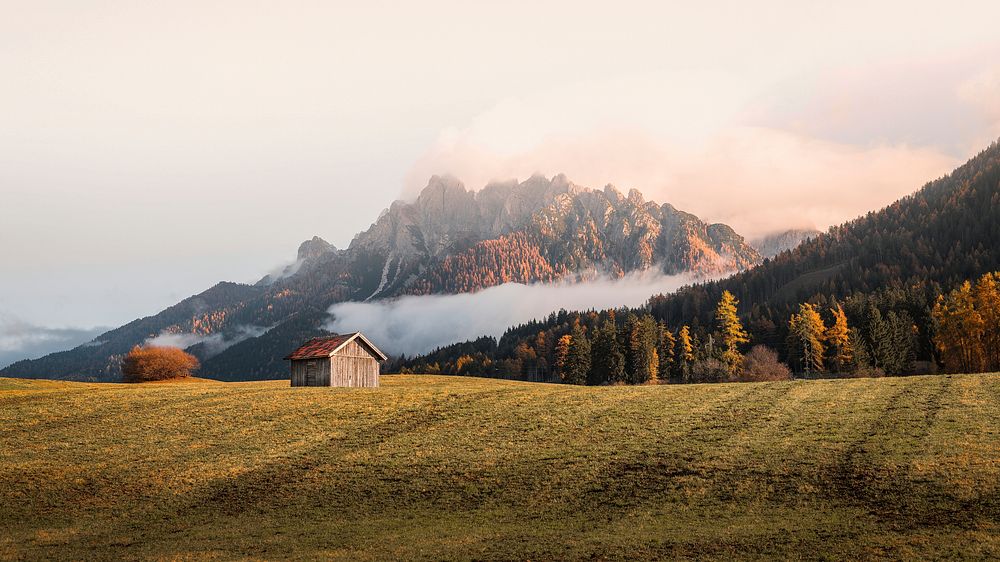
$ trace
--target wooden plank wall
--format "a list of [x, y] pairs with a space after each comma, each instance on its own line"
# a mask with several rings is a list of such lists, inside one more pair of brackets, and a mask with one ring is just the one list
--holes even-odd
[[378, 387], [379, 363], [371, 354], [355, 341], [351, 341], [331, 359], [330, 370], [331, 386], [358, 387]]
[[307, 360], [291, 361], [291, 386], [331, 386], [330, 373], [330, 360], [325, 358], [323, 359], [313, 359]]

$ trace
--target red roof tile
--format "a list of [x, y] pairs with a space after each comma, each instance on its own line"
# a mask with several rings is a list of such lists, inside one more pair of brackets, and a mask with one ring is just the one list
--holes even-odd
[[320, 337], [311, 339], [283, 359], [287, 360], [296, 360], [318, 358], [326, 358], [336, 349], [356, 335], [356, 333], [349, 334], [337, 335], [326, 337]]

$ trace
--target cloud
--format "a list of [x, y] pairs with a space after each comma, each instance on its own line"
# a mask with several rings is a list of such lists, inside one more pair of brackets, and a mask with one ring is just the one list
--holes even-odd
[[977, 109], [985, 118], [991, 127], [988, 134], [991, 140], [995, 140], [997, 135], [1000, 135], [1000, 66], [993, 66], [983, 70], [959, 84], [957, 88], [957, 96]]
[[53, 352], [70, 349], [79, 345], [97, 344], [93, 339], [109, 328], [54, 328], [39, 326], [26, 322], [16, 317], [0, 313], [0, 368], [23, 359], [34, 359]]
[[224, 333], [220, 332], [206, 335], [200, 334], [163, 331], [158, 335], [145, 340], [145, 345], [165, 347], [176, 347], [182, 349], [187, 349], [199, 344], [203, 344], [206, 357], [217, 355], [232, 346], [245, 340], [263, 335], [273, 327], [262, 327], [251, 325], [240, 325]]
[[651, 199], [672, 204], [709, 222], [725, 222], [745, 236], [754, 237], [789, 228], [826, 228], [885, 205], [955, 168], [960, 160], [930, 148], [886, 144], [862, 147], [814, 138], [782, 130], [759, 127], [735, 127], [720, 133], [700, 147], [675, 144], [636, 130], [607, 130], [584, 136], [551, 136], [527, 152], [504, 156], [493, 153], [467, 139], [452, 141], [427, 156], [420, 168], [446, 171], [465, 181], [467, 187], [478, 188], [495, 179], [514, 177], [526, 178], [533, 173], [565, 173], [572, 181], [592, 188], [612, 183], [623, 189], [635, 187]]
[[185, 349], [201, 343], [212, 344], [216, 344], [221, 343], [223, 337], [221, 333], [217, 334], [205, 335], [190, 333], [174, 333], [164, 331], [156, 336], [145, 339], [145, 345], [160, 347], [175, 347]]
[[328, 310], [332, 317], [325, 328], [338, 333], [362, 331], [386, 353], [411, 355], [430, 351], [438, 347], [487, 335], [498, 337], [510, 326], [541, 318], [556, 310], [603, 309], [624, 306], [637, 306], [646, 302], [651, 295], [674, 290], [695, 280], [689, 275], [666, 276], [651, 269], [616, 280], [603, 278], [579, 283], [530, 284], [508, 283], [473, 293], [447, 295], [409, 296], [387, 301], [337, 303]]
[[1000, 136], [1000, 69], [994, 64], [996, 48], [917, 60], [891, 58], [864, 65], [850, 65], [795, 74], [673, 70], [546, 88], [526, 89], [521, 96], [505, 98], [463, 124], [442, 130], [433, 144], [414, 162], [405, 179], [404, 197], [413, 197], [433, 174], [451, 174], [475, 190], [495, 180], [564, 173], [576, 183], [599, 188], [610, 182], [622, 189], [637, 188], [648, 197], [694, 213], [707, 221], [727, 223], [750, 238], [789, 228], [827, 228], [886, 205], [945, 174]]

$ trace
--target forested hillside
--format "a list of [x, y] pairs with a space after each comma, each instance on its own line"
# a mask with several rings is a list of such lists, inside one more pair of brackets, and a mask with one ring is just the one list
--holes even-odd
[[[960, 168], [887, 207], [834, 228], [751, 269], [722, 280], [685, 287], [673, 294], [653, 296], [645, 307], [634, 311], [617, 311], [616, 320], [617, 338], [624, 351], [635, 337], [635, 327], [625, 327], [628, 317], [645, 318], [674, 337], [685, 327], [690, 336], [694, 354], [709, 358], [716, 354], [718, 341], [717, 306], [727, 290], [739, 303], [739, 315], [752, 344], [763, 344], [778, 351], [781, 358], [798, 371], [808, 371], [790, 329], [798, 326], [795, 316], [805, 313], [812, 324], [833, 324], [840, 309], [854, 335], [859, 353], [866, 353], [868, 366], [893, 374], [934, 370], [942, 363], [941, 350], [935, 339], [936, 321], [932, 313], [939, 296], [1000, 267], [1000, 147], [996, 142]], [[512, 328], [497, 342], [485, 338], [474, 344], [461, 344], [392, 366], [397, 368], [460, 373], [482, 368], [498, 377], [559, 379], [557, 343], [575, 329], [590, 342], [595, 341], [610, 312], [563, 312], [538, 322]]]

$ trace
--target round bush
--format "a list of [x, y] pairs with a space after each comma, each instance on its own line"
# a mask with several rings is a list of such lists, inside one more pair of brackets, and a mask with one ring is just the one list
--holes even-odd
[[125, 357], [122, 364], [123, 379], [127, 382], [142, 382], [166, 380], [187, 377], [199, 367], [199, 362], [194, 356], [176, 347], [135, 346]]

